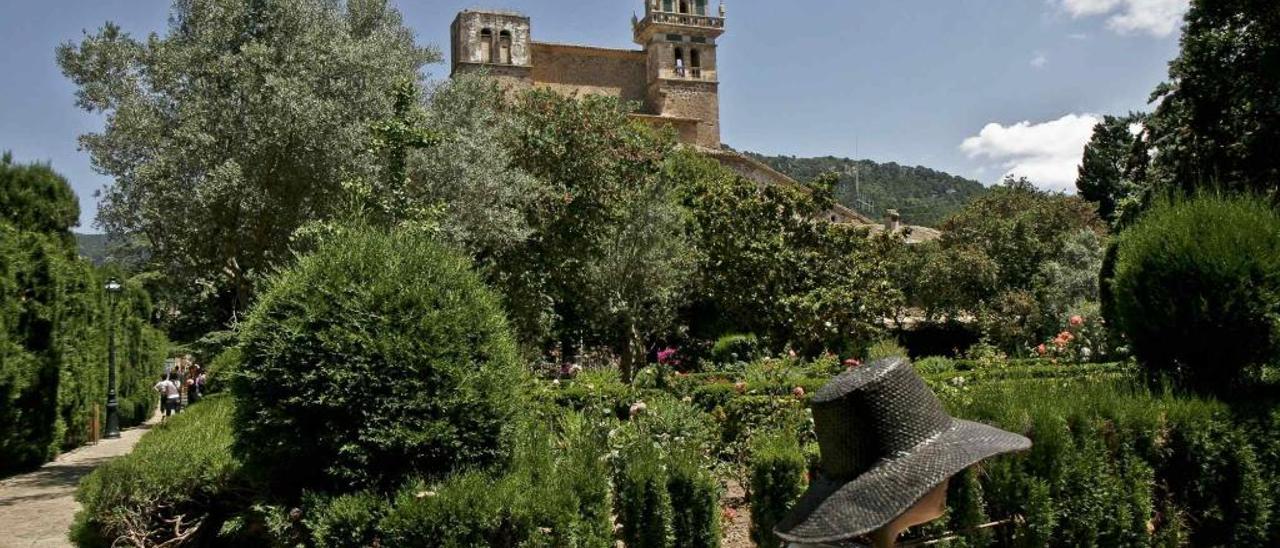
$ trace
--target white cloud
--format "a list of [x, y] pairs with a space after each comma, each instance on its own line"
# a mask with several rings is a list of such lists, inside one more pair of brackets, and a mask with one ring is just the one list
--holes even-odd
[[997, 123], [989, 123], [975, 136], [965, 139], [960, 147], [970, 158], [991, 160], [999, 164], [1005, 175], [1025, 177], [1041, 188], [1059, 191], [1073, 191], [1084, 147], [1091, 137], [1094, 126], [1101, 121], [1101, 117], [1090, 114], [1068, 114], [1058, 119], [1039, 123], [1024, 121], [1007, 126]]
[[1074, 18], [1108, 15], [1107, 26], [1113, 30], [1122, 34], [1142, 32], [1159, 37], [1168, 36], [1177, 30], [1188, 7], [1190, 0], [1061, 0], [1062, 8]]
[[1042, 68], [1047, 64], [1048, 60], [1046, 55], [1042, 52], [1037, 51], [1034, 55], [1029, 64], [1034, 68], [1038, 69]]

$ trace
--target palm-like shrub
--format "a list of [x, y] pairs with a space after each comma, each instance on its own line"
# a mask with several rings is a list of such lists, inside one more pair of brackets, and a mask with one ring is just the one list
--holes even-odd
[[495, 296], [470, 270], [467, 262], [421, 233], [354, 229], [333, 237], [275, 279], [247, 320], [242, 332], [240, 370], [232, 384], [237, 400], [237, 448], [252, 469], [285, 493], [301, 489], [394, 488], [408, 476], [438, 477], [462, 465], [481, 466], [497, 461], [508, 452], [508, 424], [519, 403], [519, 365], [511, 333]]
[[1121, 237], [1112, 287], [1118, 323], [1131, 342], [1135, 356], [1152, 371], [1172, 374], [1187, 385], [1207, 389], [1220, 389], [1238, 383], [1249, 369], [1275, 357], [1280, 341], [1280, 217], [1265, 204], [1245, 198], [1204, 197], [1159, 205]]

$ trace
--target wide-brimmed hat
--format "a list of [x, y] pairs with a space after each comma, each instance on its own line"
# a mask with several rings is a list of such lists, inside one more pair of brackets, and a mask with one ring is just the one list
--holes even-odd
[[842, 542], [875, 531], [904, 513], [931, 490], [965, 468], [991, 456], [1030, 448], [1031, 442], [1025, 437], [976, 422], [952, 418], [905, 358], [889, 358], [840, 374], [816, 393], [811, 403], [821, 457], [820, 468], [800, 500], [774, 530], [785, 541], [807, 544]]

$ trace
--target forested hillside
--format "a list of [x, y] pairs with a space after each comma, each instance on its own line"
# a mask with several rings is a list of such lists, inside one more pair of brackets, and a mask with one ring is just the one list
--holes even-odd
[[75, 233], [77, 245], [78, 254], [96, 265], [101, 265], [105, 263], [108, 257], [107, 244], [107, 236], [104, 234], [89, 234]]
[[[986, 189], [978, 182], [920, 166], [912, 167], [891, 163], [882, 164], [869, 160], [855, 160], [830, 156], [813, 158], [799, 158], [788, 156], [768, 156], [747, 152], [746, 154], [797, 180], [809, 181], [826, 172], [836, 172], [840, 177], [835, 196], [841, 203], [875, 219], [880, 219], [887, 208], [895, 208], [902, 214], [904, 222], [917, 225], [936, 226], [949, 215], [984, 193]], [[860, 187], [860, 197], [855, 194], [855, 173]]]

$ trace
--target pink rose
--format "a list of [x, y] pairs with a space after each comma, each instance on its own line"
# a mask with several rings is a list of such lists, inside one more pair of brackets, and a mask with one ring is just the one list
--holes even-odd
[[801, 399], [805, 396], [805, 392], [804, 388], [800, 386], [793, 387], [792, 394], [797, 398], [801, 398]]
[[1072, 315], [1069, 320], [1070, 325], [1075, 326], [1080, 326], [1084, 324], [1084, 320], [1081, 316], [1077, 315]]

